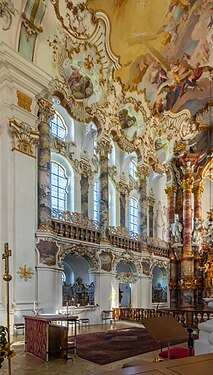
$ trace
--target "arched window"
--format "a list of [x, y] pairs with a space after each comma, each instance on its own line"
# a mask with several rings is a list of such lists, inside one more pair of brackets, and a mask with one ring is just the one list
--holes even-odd
[[93, 204], [94, 202], [93, 211], [93, 216], [94, 220], [99, 221], [99, 209], [100, 193], [100, 186], [98, 181], [94, 183], [93, 194]]
[[51, 207], [58, 210], [62, 211], [66, 211], [66, 202], [67, 194], [66, 190], [67, 182], [67, 178], [65, 174], [65, 169], [63, 168], [58, 164], [54, 162], [51, 162]]
[[130, 197], [129, 204], [129, 228], [132, 232], [137, 233], [138, 233], [138, 202], [136, 198]]
[[66, 134], [66, 129], [67, 131], [64, 121], [60, 115], [56, 112], [53, 119], [50, 122], [50, 124], [51, 134], [56, 137], [62, 140], [65, 140]]
[[129, 173], [135, 181], [136, 179], [137, 181], [138, 176], [137, 175], [137, 165], [135, 160], [131, 160], [129, 164]]

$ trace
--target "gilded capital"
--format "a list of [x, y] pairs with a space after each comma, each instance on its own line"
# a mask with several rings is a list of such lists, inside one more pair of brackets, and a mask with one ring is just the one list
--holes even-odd
[[168, 185], [165, 189], [165, 193], [166, 193], [168, 198], [170, 199], [174, 198], [174, 194], [177, 190], [177, 187], [174, 185], [170, 185], [169, 187]]
[[137, 174], [138, 174], [138, 178], [141, 179], [145, 180], [149, 174], [150, 167], [148, 165], [142, 164], [140, 165], [138, 165]]
[[112, 145], [110, 143], [109, 139], [105, 137], [102, 137], [98, 140], [97, 145], [97, 151], [101, 158], [102, 157], [108, 157], [108, 153], [109, 155], [112, 151]]
[[184, 178], [182, 181], [182, 185], [183, 191], [190, 190], [188, 191], [192, 191], [194, 180], [192, 177], [187, 177], [189, 178]]
[[42, 98], [38, 100], [38, 104], [39, 108], [38, 115], [40, 122], [42, 122], [49, 123], [49, 122], [54, 116], [55, 111], [54, 110], [52, 107], [52, 103], [45, 99]]
[[199, 184], [195, 185], [194, 184], [193, 191], [194, 194], [199, 196], [200, 194], [201, 196], [204, 190], [203, 181], [198, 185]]

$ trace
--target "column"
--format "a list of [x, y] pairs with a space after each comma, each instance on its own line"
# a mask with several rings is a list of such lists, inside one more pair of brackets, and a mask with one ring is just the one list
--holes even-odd
[[154, 221], [154, 206], [155, 200], [153, 195], [149, 195], [148, 199], [147, 197], [148, 205], [148, 209], [149, 225], [149, 237], [153, 237]]
[[51, 230], [52, 227], [51, 222], [51, 179], [50, 164], [51, 160], [50, 137], [50, 130], [49, 121], [54, 112], [51, 109], [52, 106], [50, 102], [44, 99], [38, 99], [39, 113], [39, 123], [38, 127], [39, 133], [40, 138], [39, 138], [38, 161], [38, 228], [41, 230]]
[[170, 229], [171, 225], [174, 221], [175, 209], [175, 194], [177, 190], [176, 185], [172, 184], [166, 187], [165, 191], [167, 195], [167, 199], [168, 205], [167, 203], [168, 210], [167, 214], [168, 232], [167, 237], [170, 244], [169, 256], [170, 260], [170, 280], [169, 284], [170, 294], [170, 304], [171, 308], [177, 308], [178, 296], [177, 284], [178, 272], [178, 260], [174, 257], [174, 253], [172, 247], [171, 248], [172, 234]]
[[88, 203], [89, 183], [89, 176], [92, 177], [92, 173], [91, 168], [87, 159], [83, 158], [81, 158], [80, 168], [81, 170], [81, 178], [80, 182], [81, 188], [81, 213], [82, 217], [87, 218], [88, 218]]
[[194, 181], [193, 176], [195, 166], [193, 158], [193, 154], [185, 154], [180, 159], [181, 164], [182, 164], [181, 168], [183, 175], [182, 183], [183, 195], [183, 250], [181, 260], [181, 274], [180, 287], [181, 291], [180, 295], [181, 299], [180, 303], [182, 308], [194, 307], [194, 257], [192, 249], [192, 190]]
[[120, 194], [120, 227], [126, 227], [126, 197], [128, 193], [128, 186], [125, 182], [125, 181], [122, 180], [119, 182], [118, 191]]
[[102, 233], [103, 238], [107, 238], [108, 215], [109, 217], [108, 208], [109, 210], [108, 203], [108, 154], [111, 153], [112, 149], [109, 139], [104, 136], [101, 136], [98, 140], [97, 145], [98, 143], [97, 151], [99, 155], [100, 169], [100, 221], [101, 227], [103, 231], [103, 235]]
[[146, 251], [147, 249], [147, 196], [146, 192], [147, 178], [149, 170], [148, 166], [144, 165], [138, 165], [138, 199], [138, 222], [139, 234], [139, 238], [141, 249], [141, 251]]
[[[195, 248], [194, 271], [194, 275], [196, 280], [195, 289], [195, 307], [200, 309], [203, 305], [203, 291], [204, 287], [202, 271], [202, 261], [201, 257], [200, 250], [202, 250], [203, 242], [202, 233], [201, 236], [199, 243], [199, 247]], [[202, 212], [201, 197], [204, 190], [204, 188], [200, 181], [194, 185], [193, 191], [194, 195], [194, 219], [197, 218], [202, 221]]]
[[87, 218], [88, 216], [88, 198], [89, 184], [88, 177], [83, 175], [81, 175], [81, 182], [80, 180], [81, 188], [81, 213], [82, 217]]

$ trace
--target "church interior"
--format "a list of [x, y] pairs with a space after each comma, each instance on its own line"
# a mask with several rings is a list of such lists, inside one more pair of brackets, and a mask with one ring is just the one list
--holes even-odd
[[[89, 323], [85, 330], [104, 329], [130, 320], [138, 323], [145, 312], [168, 311], [183, 317], [190, 311], [193, 320], [211, 316], [213, 305], [213, 111], [213, 4], [210, 0], [0, 0], [0, 240], [1, 252], [0, 275], [0, 327], [7, 326], [12, 337], [17, 340], [14, 330], [23, 327], [26, 317], [57, 315], [77, 316], [82, 324]], [[95, 369], [84, 364], [80, 373], [76, 368], [75, 374], [92, 374]], [[34, 370], [27, 364], [30, 373], [47, 373], [47, 368]], [[21, 365], [21, 353], [11, 361]], [[5, 363], [1, 370], [6, 371]]]

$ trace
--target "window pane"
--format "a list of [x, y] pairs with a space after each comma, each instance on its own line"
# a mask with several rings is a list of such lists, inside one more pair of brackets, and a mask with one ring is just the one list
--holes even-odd
[[66, 194], [67, 179], [65, 175], [65, 170], [59, 164], [52, 162], [51, 165], [51, 204], [52, 208], [59, 209], [57, 210], [65, 211], [66, 209], [66, 198], [67, 192]]
[[54, 117], [50, 122], [50, 127], [52, 135], [63, 140], [65, 140], [66, 134], [66, 127], [64, 122], [62, 118], [56, 113]]
[[138, 231], [138, 201], [134, 198], [130, 198], [129, 207], [129, 229], [134, 232], [137, 233]]

